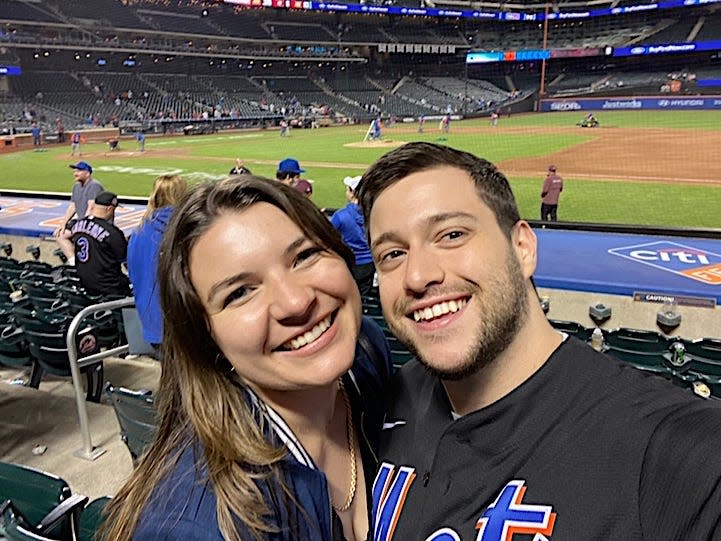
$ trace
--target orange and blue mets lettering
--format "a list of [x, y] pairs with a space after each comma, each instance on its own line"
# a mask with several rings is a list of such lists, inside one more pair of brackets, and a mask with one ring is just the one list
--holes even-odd
[[545, 537], [550, 536], [553, 531], [556, 515], [551, 506], [544, 505], [524, 504], [522, 500], [526, 489], [525, 482], [521, 480], [512, 480], [504, 487], [494, 502], [490, 504], [477, 522], [476, 527], [479, 531], [477, 541], [511, 541], [515, 534], [540, 534]]
[[[556, 516], [551, 505], [528, 504], [522, 502], [526, 489], [525, 480], [513, 480], [506, 484], [495, 499], [482, 513], [476, 524], [477, 534], [474, 541], [513, 541], [514, 535], [533, 535], [535, 541], [548, 540], [553, 532]], [[394, 464], [383, 463], [376, 477], [373, 487], [372, 523], [373, 541], [392, 541], [394, 533], [408, 493], [416, 476], [415, 469], [407, 467], [399, 467], [397, 473]], [[424, 539], [427, 541], [463, 541], [461, 535], [450, 527], [443, 526]]]

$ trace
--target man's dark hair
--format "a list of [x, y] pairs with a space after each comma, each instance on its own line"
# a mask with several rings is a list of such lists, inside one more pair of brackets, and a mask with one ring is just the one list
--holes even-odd
[[[376, 161], [363, 175], [356, 192], [367, 226], [373, 204], [382, 191], [411, 174], [438, 167], [451, 166], [467, 172], [474, 182], [478, 196], [493, 210], [500, 228], [509, 235], [512, 228], [520, 218], [517, 204], [507, 179], [492, 163], [467, 152], [432, 143], [422, 142], [412, 142], [404, 145], [386, 154]], [[437, 182], [442, 183], [444, 178], [439, 177]]]

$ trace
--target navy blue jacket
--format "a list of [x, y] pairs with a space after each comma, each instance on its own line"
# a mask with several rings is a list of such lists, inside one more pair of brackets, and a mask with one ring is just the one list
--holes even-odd
[[[269, 520], [279, 531], [265, 535], [265, 541], [338, 541], [343, 539], [340, 522], [333, 512], [326, 477], [315, 465], [280, 417], [253, 394], [248, 393], [249, 402], [256, 413], [265, 416], [269, 442], [286, 441], [289, 452], [280, 464], [283, 481], [300, 506], [285, 501], [282, 490], [270, 478], [258, 485], [274, 515]], [[141, 516], [132, 541], [202, 540], [223, 541], [216, 519], [216, 498], [208, 478], [201, 445], [194, 440], [182, 453], [175, 467], [155, 489]], [[360, 445], [367, 488], [371, 487], [376, 468], [376, 451], [384, 413], [386, 391], [392, 368], [389, 348], [381, 330], [372, 320], [363, 317], [361, 331], [373, 346], [375, 354], [369, 355], [360, 344], [356, 348], [356, 356], [352, 369], [342, 378], [350, 400]], [[251, 539], [240, 523], [238, 527], [241, 539]], [[370, 492], [367, 497], [370, 518]]]

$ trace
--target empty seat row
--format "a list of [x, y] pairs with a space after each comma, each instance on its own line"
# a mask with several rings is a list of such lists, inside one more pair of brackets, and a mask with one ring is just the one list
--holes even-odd
[[[702, 338], [691, 340], [679, 337], [669, 337], [655, 331], [620, 327], [609, 330], [601, 329], [602, 341], [597, 348], [640, 370], [660, 375], [680, 385], [689, 386], [701, 394], [705, 392], [717, 397], [721, 397], [721, 339], [713, 338]], [[594, 328], [585, 327], [577, 322], [550, 319], [550, 323], [557, 329], [585, 341], [592, 340]]]
[[102, 510], [108, 501], [108, 497], [99, 498], [89, 503], [87, 497], [71, 493], [71, 489], [65, 480], [54, 475], [25, 466], [10, 463], [0, 462], [0, 536], [10, 541], [63, 541], [68, 540], [89, 541], [93, 540], [103, 520]]

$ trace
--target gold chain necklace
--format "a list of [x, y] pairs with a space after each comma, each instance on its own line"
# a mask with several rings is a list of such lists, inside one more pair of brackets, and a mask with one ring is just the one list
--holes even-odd
[[355, 443], [355, 432], [354, 428], [350, 401], [342, 380], [339, 380], [339, 388], [344, 400], [344, 404], [346, 409], [346, 434], [350, 459], [351, 471], [349, 492], [346, 500], [342, 506], [338, 507], [333, 506], [339, 513], [349, 509], [354, 499], [357, 485], [357, 473]]

